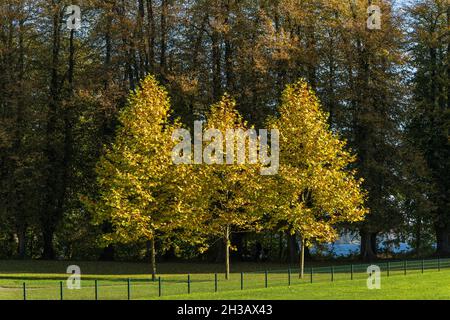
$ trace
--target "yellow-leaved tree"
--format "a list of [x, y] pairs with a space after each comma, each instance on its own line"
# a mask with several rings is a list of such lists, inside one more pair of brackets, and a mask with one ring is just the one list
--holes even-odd
[[131, 243], [145, 240], [151, 242], [151, 267], [152, 279], [156, 278], [156, 258], [155, 239], [160, 239], [163, 243], [165, 238], [173, 235], [177, 229], [185, 229], [190, 220], [187, 214], [189, 206], [185, 207], [179, 196], [181, 191], [187, 183], [182, 168], [173, 164], [171, 156], [174, 145], [171, 138], [173, 131], [179, 127], [178, 123], [173, 124], [169, 122], [170, 105], [167, 93], [158, 83], [153, 76], [149, 76], [141, 82], [140, 87], [136, 92], [131, 94], [127, 105], [119, 117], [120, 125], [114, 142], [106, 151], [96, 168], [98, 179], [99, 195], [96, 199], [87, 201], [97, 223], [110, 222], [112, 231], [104, 236], [104, 240], [108, 242]]
[[321, 110], [320, 104], [314, 92], [310, 89], [305, 81], [301, 80], [296, 83], [287, 87], [283, 93], [281, 106], [278, 111], [278, 117], [268, 120], [269, 127], [278, 129], [280, 133], [280, 165], [279, 174], [272, 177], [267, 177], [263, 185], [265, 190], [258, 203], [272, 218], [271, 222], [275, 225], [282, 226], [292, 234], [298, 234], [302, 240], [300, 259], [300, 276], [303, 277], [304, 263], [304, 247], [310, 245], [312, 241], [323, 242], [332, 242], [337, 238], [338, 234], [335, 227], [342, 223], [355, 223], [363, 220], [367, 212], [364, 206], [365, 194], [361, 187], [362, 180], [355, 178], [355, 172], [350, 168], [355, 158], [346, 148], [346, 143], [330, 130], [327, 120], [327, 114]]
[[[259, 217], [255, 203], [260, 187], [258, 182], [259, 166], [256, 162], [250, 161], [248, 136], [239, 134], [246, 133], [249, 128], [236, 109], [236, 102], [226, 94], [221, 101], [211, 107], [204, 124], [204, 142], [203, 163], [192, 168], [201, 179], [197, 179], [198, 187], [202, 192], [198, 194], [198, 203], [202, 203], [197, 208], [197, 212], [203, 227], [204, 235], [219, 237], [223, 240], [225, 251], [225, 278], [229, 280], [230, 272], [230, 251], [232, 247], [230, 236], [233, 231], [259, 230]], [[238, 152], [245, 152], [245, 161], [239, 161]], [[240, 147], [246, 146], [245, 151], [238, 147], [240, 142], [244, 142]], [[230, 144], [236, 146], [231, 149]], [[239, 140], [241, 136], [245, 140]]]

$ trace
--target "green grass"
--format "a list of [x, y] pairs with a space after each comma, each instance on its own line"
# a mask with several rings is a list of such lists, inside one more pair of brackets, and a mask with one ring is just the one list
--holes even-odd
[[[438, 270], [436, 261], [425, 261], [423, 275], [421, 261], [408, 262], [407, 276], [404, 275], [403, 262], [391, 262], [389, 266], [389, 278], [387, 274], [387, 263], [379, 263], [382, 270], [382, 290], [368, 290], [366, 284], [367, 275], [366, 271], [367, 265], [354, 265], [353, 281], [350, 277], [350, 266], [336, 266], [332, 277], [331, 267], [313, 267], [313, 284], [309, 271], [302, 280], [292, 271], [290, 279], [292, 286], [288, 286], [288, 266], [276, 264], [235, 264], [230, 280], [225, 280], [223, 274], [218, 274], [218, 292], [215, 293], [214, 273], [221, 271], [222, 265], [206, 264], [164, 263], [159, 265], [160, 274], [162, 281], [162, 299], [267, 299], [272, 300], [313, 299], [450, 299], [450, 269]], [[68, 300], [93, 300], [95, 296], [95, 279], [98, 279], [98, 296], [100, 300], [113, 299], [127, 299], [127, 279], [131, 279], [131, 299], [160, 299], [158, 281], [153, 282], [147, 273], [149, 268], [146, 264], [132, 263], [68, 262], [24, 261], [0, 261], [0, 300], [23, 299], [23, 282], [26, 283], [28, 300], [60, 300], [60, 282], [63, 281], [63, 297]], [[82, 272], [82, 290], [68, 290], [65, 283], [67, 276], [65, 270], [69, 264], [80, 265]], [[442, 260], [440, 264], [444, 269], [450, 267], [450, 260]], [[265, 272], [255, 272], [261, 268], [271, 270], [267, 277], [267, 289]], [[188, 294], [187, 273], [191, 274], [190, 294]], [[241, 290], [241, 272], [244, 272], [244, 290]]]
[[369, 290], [366, 285], [366, 280], [362, 279], [339, 281], [331, 283], [318, 283], [298, 285], [287, 287], [278, 287], [263, 289], [226, 292], [211, 294], [199, 294], [183, 295], [171, 297], [163, 297], [163, 299], [196, 300], [268, 300], [435, 300], [450, 300], [450, 270], [438, 272], [433, 272], [422, 274], [417, 273], [405, 276], [400, 275], [389, 277], [382, 277], [381, 290]]

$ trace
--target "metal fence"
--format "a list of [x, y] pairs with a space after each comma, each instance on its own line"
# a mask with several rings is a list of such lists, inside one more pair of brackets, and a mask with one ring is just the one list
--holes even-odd
[[372, 263], [372, 264], [358, 264], [321, 267], [309, 267], [304, 269], [304, 276], [300, 278], [298, 269], [275, 270], [258, 272], [249, 272], [237, 274], [233, 273], [227, 281], [222, 274], [205, 274], [171, 275], [160, 277], [155, 280], [133, 278], [127, 279], [101, 279], [83, 278], [80, 289], [69, 290], [66, 285], [66, 281], [61, 281], [49, 279], [39, 279], [22, 282], [21, 280], [0, 278], [0, 299], [22, 300], [113, 300], [152, 299], [198, 293], [212, 293], [286, 286], [287, 287], [305, 284], [356, 280], [361, 279], [367, 279], [367, 268], [372, 265], [376, 265], [381, 269], [382, 275], [387, 277], [405, 275], [412, 273], [424, 273], [430, 271], [437, 271], [450, 268], [450, 259], [434, 259], [432, 260], [408, 260]]

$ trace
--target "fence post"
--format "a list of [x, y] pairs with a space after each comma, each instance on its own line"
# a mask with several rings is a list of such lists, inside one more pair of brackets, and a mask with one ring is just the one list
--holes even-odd
[[63, 298], [63, 283], [64, 282], [60, 281], [60, 299], [62, 302]]
[[331, 282], [334, 282], [334, 266], [331, 266]]
[[313, 283], [313, 269], [311, 266], [310, 275], [310, 282]]
[[438, 271], [442, 270], [441, 269], [440, 261], [440, 257], [438, 257]]
[[188, 294], [192, 293], [191, 292], [191, 283], [190, 274], [188, 274], [187, 285], [188, 283]]
[[290, 288], [291, 284], [291, 271], [289, 267], [288, 272], [288, 285]]
[[422, 258], [422, 275], [424, 272], [424, 261]]
[[387, 262], [387, 277], [391, 276], [390, 275], [390, 262]]
[[162, 284], [161, 277], [159, 277], [158, 280], [158, 285], [159, 297], [163, 296], [162, 295]]
[[98, 280], [95, 280], [95, 300], [98, 300]]
[[130, 300], [131, 300], [131, 280], [129, 277], [127, 280], [127, 299]]
[[354, 267], [352, 263], [351, 268], [351, 280], [355, 279], [354, 278]]
[[218, 292], [218, 276], [216, 272], [215, 274], [215, 281], [214, 279], [215, 283], [215, 292]]
[[408, 274], [407, 273], [407, 262], [405, 259], [404, 264], [404, 275]]
[[23, 300], [25, 301], [27, 300], [26, 289], [26, 284], [24, 281], [23, 286]]
[[244, 274], [245, 273], [241, 272], [241, 290], [244, 290]]
[[265, 274], [265, 288], [268, 288], [268, 272], [266, 269]]

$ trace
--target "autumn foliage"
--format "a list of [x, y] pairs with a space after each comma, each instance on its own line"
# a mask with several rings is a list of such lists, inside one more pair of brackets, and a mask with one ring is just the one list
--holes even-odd
[[[176, 237], [206, 250], [207, 238], [216, 237], [224, 240], [226, 260], [225, 276], [230, 274], [229, 252], [232, 247], [229, 235], [234, 231], [260, 231], [270, 227], [275, 223], [278, 227], [300, 235], [309, 242], [313, 240], [320, 242], [333, 241], [337, 235], [335, 227], [340, 223], [349, 223], [361, 221], [366, 213], [364, 206], [364, 194], [361, 190], [361, 180], [356, 179], [350, 167], [355, 158], [345, 149], [345, 143], [329, 130], [324, 113], [315, 95], [303, 80], [289, 87], [284, 92], [278, 118], [269, 120], [268, 125], [279, 130], [281, 134], [281, 165], [279, 175], [263, 176], [259, 174], [259, 164], [220, 164], [174, 165], [170, 156], [175, 144], [171, 137], [174, 129], [180, 127], [178, 123], [169, 121], [170, 106], [167, 94], [151, 76], [142, 81], [141, 88], [131, 95], [127, 108], [122, 112], [115, 142], [109, 147], [97, 167], [99, 199], [91, 205], [98, 223], [105, 221], [111, 223], [113, 231], [105, 236], [106, 241], [129, 242], [143, 239], [151, 241], [154, 255], [154, 240]], [[216, 129], [224, 136], [229, 129], [249, 129], [236, 109], [234, 100], [226, 95], [206, 113], [205, 129]]]

